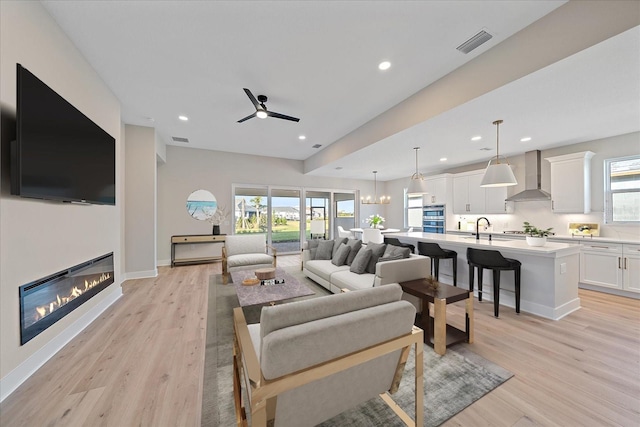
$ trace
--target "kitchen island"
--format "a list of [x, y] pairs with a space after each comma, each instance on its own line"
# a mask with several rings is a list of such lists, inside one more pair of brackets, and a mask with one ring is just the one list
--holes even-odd
[[[532, 247], [522, 240], [489, 240], [487, 235], [478, 240], [473, 236], [465, 236], [416, 232], [402, 233], [391, 233], [386, 236], [398, 238], [402, 242], [417, 245], [419, 241], [438, 243], [442, 248], [456, 251], [458, 255], [458, 286], [469, 289], [469, 270], [466, 257], [466, 248], [471, 248], [500, 251], [504, 257], [517, 259], [522, 263], [521, 290], [521, 311], [547, 318], [557, 320], [580, 308], [580, 300], [578, 296], [579, 268], [580, 245], [551, 242], [542, 247]], [[501, 278], [500, 304], [515, 308], [514, 275], [504, 271]], [[439, 280], [444, 283], [452, 284], [452, 260], [440, 260]], [[492, 273], [485, 271], [483, 283], [483, 300], [492, 301]], [[475, 283], [474, 292], [477, 297], [478, 287]]]

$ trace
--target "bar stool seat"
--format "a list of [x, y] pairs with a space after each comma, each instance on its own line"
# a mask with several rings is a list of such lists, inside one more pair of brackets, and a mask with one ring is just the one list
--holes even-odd
[[411, 244], [405, 243], [400, 242], [399, 239], [390, 237], [384, 237], [384, 243], [387, 244], [400, 247], [406, 247], [410, 248], [411, 252], [411, 253], [415, 253], [415, 246]]
[[429, 257], [431, 260], [431, 275], [439, 281], [439, 263], [440, 259], [453, 259], [453, 282], [454, 286], [457, 286], [457, 252], [450, 250], [441, 248], [437, 243], [418, 242], [418, 250], [419, 254]]
[[514, 271], [515, 279], [515, 297], [516, 313], [520, 313], [521, 264], [521, 262], [517, 260], [509, 258], [505, 258], [499, 251], [467, 248], [467, 257], [469, 268], [469, 281], [470, 291], [473, 292], [474, 288], [474, 276], [475, 268], [478, 267], [478, 299], [482, 302], [482, 293], [483, 269], [489, 269], [493, 271], [493, 288], [494, 310], [494, 316], [499, 317], [500, 276], [502, 271]]

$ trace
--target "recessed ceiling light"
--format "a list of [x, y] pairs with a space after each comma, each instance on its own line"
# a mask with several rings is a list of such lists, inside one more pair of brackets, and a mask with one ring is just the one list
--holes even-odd
[[522, 142], [527, 142], [531, 140], [533, 138], [529, 137], [524, 137], [519, 140]]
[[478, 141], [482, 139], [482, 137], [480, 136], [473, 136], [471, 139], [471, 141]]
[[378, 66], [379, 69], [382, 70], [386, 70], [390, 68], [391, 64], [389, 61], [382, 61]]
[[301, 140], [305, 140], [306, 138], [306, 136], [304, 135], [299, 135], [298, 139]]
[[441, 161], [439, 162], [443, 162], [447, 161], [447, 158], [446, 157], [443, 157], [439, 159]]
[[183, 121], [187, 121], [189, 120], [187, 116], [182, 115], [181, 114], [178, 118]]

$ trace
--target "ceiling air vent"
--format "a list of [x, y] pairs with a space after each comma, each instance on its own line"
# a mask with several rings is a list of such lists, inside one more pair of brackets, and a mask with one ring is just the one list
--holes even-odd
[[484, 148], [480, 148], [479, 151], [490, 151], [493, 149], [489, 147], [482, 147]]
[[171, 138], [174, 142], [189, 143], [189, 142], [188, 138], [180, 137], [175, 137], [175, 136]]
[[311, 147], [316, 149], [321, 147], [321, 144], [316, 144]]
[[476, 34], [456, 48], [458, 50], [465, 54], [469, 53], [478, 47], [492, 38], [492, 35], [482, 29], [481, 31]]

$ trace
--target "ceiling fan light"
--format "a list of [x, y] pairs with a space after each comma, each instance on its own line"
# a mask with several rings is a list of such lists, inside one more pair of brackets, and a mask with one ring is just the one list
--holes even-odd
[[258, 110], [256, 113], [256, 117], [261, 118], [259, 119], [264, 119], [268, 116], [266, 111], [262, 110]]
[[508, 163], [499, 163], [491, 164], [491, 160], [488, 165], [480, 185], [482, 187], [500, 187], [517, 185], [516, 179], [510, 166]]

